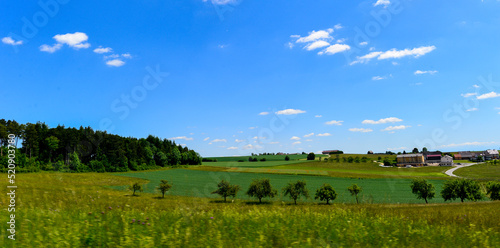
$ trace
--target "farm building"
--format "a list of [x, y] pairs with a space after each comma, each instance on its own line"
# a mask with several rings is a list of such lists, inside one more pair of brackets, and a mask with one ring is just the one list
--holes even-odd
[[446, 155], [442, 157], [439, 164], [441, 166], [452, 166], [453, 164], [453, 158], [451, 156], [447, 155]]
[[400, 167], [404, 167], [408, 165], [415, 166], [424, 166], [425, 162], [423, 154], [419, 153], [415, 153], [417, 154], [405, 154], [397, 155], [397, 166]]
[[456, 153], [455, 155], [454, 153], [454, 159], [457, 160], [462, 160], [462, 157], [460, 153]]
[[493, 159], [497, 159], [499, 158], [499, 154], [498, 150], [492, 149], [488, 149], [490, 150], [486, 150], [484, 154], [486, 159], [489, 160]]
[[339, 150], [326, 150], [321, 152], [323, 153], [321, 154], [328, 155], [331, 153], [336, 154], [342, 154], [343, 152]]
[[460, 154], [461, 159], [466, 160], [470, 160], [472, 157], [473, 156], [471, 152], [469, 151], [463, 151], [465, 152], [461, 152], [457, 153]]

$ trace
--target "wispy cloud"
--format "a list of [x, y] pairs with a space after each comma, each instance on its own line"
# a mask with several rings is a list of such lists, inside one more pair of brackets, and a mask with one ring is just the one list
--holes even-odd
[[109, 66], [116, 67], [120, 67], [124, 65], [126, 63], [123, 60], [119, 59], [115, 59], [107, 61], [106, 60], [106, 64]]
[[239, 148], [237, 147], [231, 146], [233, 147], [228, 147], [227, 150], [236, 150]]
[[101, 46], [99, 46], [99, 47], [93, 50], [93, 52], [100, 54], [112, 52], [113, 51], [112, 48], [108, 47], [105, 48]]
[[335, 44], [328, 47], [324, 50], [317, 53], [320, 55], [326, 54], [327, 55], [331, 55], [349, 50], [352, 48], [348, 45], [344, 44]]
[[321, 134], [317, 134], [316, 136], [321, 137], [331, 136], [331, 134], [329, 133], [319, 133]]
[[179, 137], [173, 137], [168, 139], [173, 140], [184, 140], [189, 141], [194, 139], [191, 137], [181, 136], [177, 136]]
[[386, 6], [390, 5], [390, 1], [388, 0], [377, 0], [377, 2], [372, 5], [374, 6], [376, 6], [383, 5], [384, 7], [388, 7]]
[[400, 122], [404, 120], [394, 117], [391, 117], [387, 118], [381, 119], [377, 121], [371, 120], [366, 120], [362, 121], [362, 124], [382, 124], [391, 123]]
[[263, 112], [259, 113], [259, 115], [268, 115], [270, 113], [268, 112]]
[[249, 144], [242, 147], [243, 150], [260, 149], [263, 148], [262, 146]]
[[303, 143], [299, 141], [295, 141], [297, 142], [293, 142], [292, 145], [297, 145]]
[[465, 110], [468, 112], [472, 112], [480, 110], [477, 108], [472, 108]]
[[500, 97], [500, 94], [492, 91], [492, 92], [480, 95], [476, 97], [476, 98], [480, 100], [484, 99], [493, 98]]
[[387, 128], [380, 130], [383, 131], [389, 131], [402, 130], [412, 127], [410, 126], [401, 125], [397, 126], [393, 126], [385, 127]]
[[309, 133], [311, 134], [307, 134], [302, 137], [306, 138], [309, 137], [314, 136], [314, 133]]
[[207, 141], [211, 138], [209, 137], [207, 137], [203, 139], [203, 141]]
[[318, 41], [313, 42], [303, 48], [309, 51], [320, 48], [327, 46], [330, 46], [330, 43], [326, 41], [322, 40], [318, 40]]
[[385, 77], [379, 76], [375, 76], [371, 78], [373, 79], [372, 80], [376, 81], [385, 79], [388, 77], [383, 76]]
[[397, 59], [409, 56], [414, 56], [412, 57], [417, 58], [431, 52], [437, 48], [434, 46], [423, 46], [418, 48], [398, 50], [394, 48], [390, 50], [383, 52], [372, 52], [363, 56], [356, 58], [358, 59], [354, 61], [350, 64], [353, 65], [359, 63], [366, 63], [375, 58], [379, 60], [390, 59]]
[[464, 93], [466, 94], [461, 94], [461, 96], [465, 97], [465, 98], [473, 96], [476, 96], [478, 94], [476, 93]]
[[292, 136], [294, 137], [290, 138], [290, 140], [300, 140], [301, 138], [296, 136]]
[[235, 139], [235, 142], [240, 143], [245, 141], [246, 140]]
[[365, 128], [351, 128], [347, 130], [350, 130], [348, 131], [355, 132], [362, 132], [364, 133], [371, 132], [374, 130], [367, 128], [369, 129]]
[[49, 45], [44, 44], [39, 47], [40, 51], [51, 53], [53, 53], [58, 50], [62, 47], [62, 44], [54, 44], [53, 46], [49, 46]]
[[275, 112], [275, 114], [280, 115], [290, 115], [306, 113], [307, 112], [302, 110], [296, 109], [284, 109], [286, 110], [282, 110]]
[[11, 37], [4, 37], [3, 39], [2, 37], [2, 42], [5, 44], [15, 46], [24, 44], [22, 40], [16, 41]]
[[420, 70], [418, 70], [414, 72], [415, 75], [430, 74], [432, 75], [438, 72], [439, 71], [433, 70], [424, 71]]
[[321, 115], [315, 115], [315, 118], [321, 118], [323, 116]]
[[[304, 44], [303, 48], [309, 51], [320, 49], [324, 49], [317, 53], [321, 55], [331, 55], [345, 51], [351, 49], [350, 45], [342, 44], [347, 39], [337, 39], [336, 42], [331, 34], [336, 30], [343, 28], [339, 23], [332, 28], [321, 30], [316, 31], [316, 30], [309, 32], [307, 36], [293, 35], [289, 36], [298, 44]], [[287, 45], [290, 49], [294, 47], [294, 43], [290, 42]], [[336, 43], [337, 44], [331, 44]]]
[[225, 139], [215, 139], [211, 141], [211, 143], [222, 142], [227, 142], [227, 140]]
[[344, 121], [343, 121], [331, 120], [333, 121], [328, 121], [324, 123], [327, 125], [334, 125], [341, 126]]
[[440, 148], [454, 147], [469, 146], [481, 146], [494, 144], [497, 142], [479, 142], [475, 141], [477, 142], [466, 142], [457, 144], [453, 143], [452, 144], [444, 145], [440, 146]]

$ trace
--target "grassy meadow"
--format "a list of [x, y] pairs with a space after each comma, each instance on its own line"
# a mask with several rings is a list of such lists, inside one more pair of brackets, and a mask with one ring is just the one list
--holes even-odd
[[500, 163], [498, 163], [494, 164], [490, 162], [491, 163], [484, 163], [466, 167], [461, 168], [454, 171], [454, 174], [461, 177], [464, 177], [472, 179], [481, 180], [500, 180]]
[[[500, 246], [500, 227], [498, 223], [500, 202], [492, 202], [437, 204], [353, 204], [335, 203], [331, 205], [303, 203], [296, 206], [277, 201], [259, 205], [248, 201], [238, 200], [233, 203], [223, 203], [202, 197], [189, 197], [168, 195], [162, 200], [159, 195], [145, 192], [133, 197], [129, 192], [110, 189], [109, 186], [127, 185], [137, 181], [148, 183], [142, 179], [112, 175], [108, 173], [36, 173], [32, 174], [20, 174], [17, 179], [20, 186], [16, 209], [16, 241], [7, 239], [6, 227], [1, 229], [0, 247], [367, 247], [496, 247]], [[2, 224], [9, 220], [5, 210], [0, 217]], [[8, 203], [2, 198], [0, 204], [4, 210]], [[0, 186], [6, 188], [6, 181], [1, 181]]]

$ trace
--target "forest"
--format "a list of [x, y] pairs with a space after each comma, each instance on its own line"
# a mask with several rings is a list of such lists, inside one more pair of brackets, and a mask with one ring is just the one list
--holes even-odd
[[105, 131], [94, 130], [90, 127], [70, 128], [59, 125], [55, 128], [51, 128], [43, 122], [20, 124], [14, 120], [0, 119], [0, 162], [2, 171], [6, 171], [7, 161], [7, 150], [9, 134], [14, 134], [16, 151], [15, 157], [16, 171], [21, 172], [33, 172], [43, 170], [51, 170], [71, 172], [120, 172], [153, 169], [161, 167], [179, 167], [183, 165], [200, 165], [202, 160], [201, 156], [193, 150], [178, 145], [173, 141], [150, 135], [146, 138], [123, 137], [118, 135], [110, 134]]

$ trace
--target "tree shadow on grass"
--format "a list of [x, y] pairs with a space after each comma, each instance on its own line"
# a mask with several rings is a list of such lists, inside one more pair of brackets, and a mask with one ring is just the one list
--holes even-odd
[[137, 195], [136, 195], [127, 194], [123, 196], [127, 197], [138, 197], [141, 195]]
[[227, 201], [221, 200], [212, 200], [208, 202], [210, 203], [215, 203], [230, 204], [235, 202], [231, 199], [232, 200], [225, 200]]

